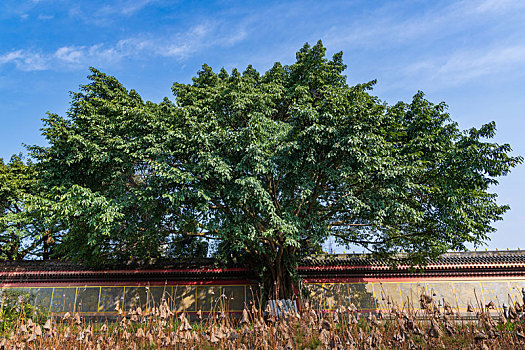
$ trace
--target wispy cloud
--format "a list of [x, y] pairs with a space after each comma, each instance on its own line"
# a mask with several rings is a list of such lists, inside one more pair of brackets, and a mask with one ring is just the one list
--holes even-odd
[[492, 13], [497, 12], [503, 12], [525, 8], [525, 2], [521, 0], [485, 0], [478, 4], [474, 7], [476, 11], [481, 12], [488, 12]]
[[89, 25], [105, 27], [110, 27], [119, 21], [135, 15], [139, 15], [142, 10], [155, 3], [162, 2], [158, 0], [116, 0], [118, 1], [107, 2], [103, 2], [103, 4], [98, 4], [95, 2], [85, 2], [73, 3], [68, 10], [68, 16], [74, 20], [81, 21]]
[[40, 14], [39, 16], [38, 14], [38, 19], [41, 20], [50, 20], [54, 18], [54, 16], [52, 15], [44, 15]]
[[16, 50], [0, 56], [0, 64], [14, 64], [17, 69], [24, 71], [59, 70], [67, 69], [84, 68], [90, 65], [113, 64], [119, 62], [126, 54], [114, 47], [108, 47], [101, 44], [89, 46], [64, 46], [51, 53], [47, 53], [25, 50]]
[[425, 11], [411, 12], [398, 3], [388, 3], [372, 12], [359, 17], [350, 22], [332, 26], [324, 35], [328, 44], [338, 46], [349, 46], [353, 48], [365, 48], [390, 49], [401, 46], [422, 44], [416, 40], [432, 41], [451, 36], [464, 36], [464, 30], [474, 27], [489, 26], [485, 30], [490, 30], [491, 21], [502, 20], [501, 16], [513, 10], [519, 6], [525, 5], [525, 1], [501, 0], [469, 1], [448, 2], [445, 6], [438, 3], [433, 7], [429, 6]]
[[22, 50], [17, 50], [4, 55], [0, 56], [0, 64], [8, 63], [11, 62], [15, 62], [15, 61], [20, 59], [24, 57], [23, 56]]
[[490, 49], [471, 49], [459, 50], [447, 56], [442, 57], [430, 60], [425, 60], [411, 64], [404, 71], [409, 76], [418, 76], [428, 81], [432, 81], [444, 85], [457, 85], [478, 78], [511, 71], [518, 73], [525, 70], [525, 43], [520, 45], [504, 46], [499, 45]]
[[230, 46], [244, 39], [248, 33], [242, 27], [229, 29], [217, 23], [207, 22], [191, 27], [187, 32], [178, 32], [171, 35], [161, 36], [150, 34], [145, 34], [120, 40], [112, 44], [80, 45], [69, 45], [60, 47], [52, 52], [44, 52], [40, 50], [29, 50], [19, 49], [0, 55], [0, 65], [7, 64], [14, 64], [19, 70], [30, 71], [53, 69], [53, 70], [83, 68], [90, 65], [98, 66], [102, 65], [106, 66], [120, 62], [124, 59], [139, 59], [155, 57], [170, 57], [183, 60], [198, 52], [208, 48], [220, 46]]
[[[15, 48], [0, 55], [0, 64], [13, 64], [19, 69], [28, 70], [84, 68], [89, 65], [104, 66], [130, 60], [147, 60], [153, 58], [174, 58], [181, 61], [186, 60], [199, 53], [215, 48], [233, 46], [244, 41], [248, 38], [265, 40], [266, 49], [254, 48], [249, 59], [251, 63], [272, 61], [284, 57], [291, 57], [303, 40], [322, 38], [328, 48], [376, 60], [376, 67], [392, 75], [400, 74], [421, 80], [450, 76], [445, 81], [456, 84], [493, 73], [521, 67], [525, 42], [519, 38], [525, 34], [525, 30], [517, 28], [513, 32], [511, 23], [519, 23], [520, 13], [517, 9], [525, 6], [525, 0], [461, 0], [454, 2], [438, 2], [421, 10], [409, 2], [387, 3], [364, 13], [352, 12], [353, 8], [334, 2], [326, 13], [332, 20], [328, 21], [324, 16], [325, 7], [311, 3], [307, 6], [300, 2], [283, 5], [264, 6], [257, 12], [244, 11], [233, 13], [226, 11], [213, 19], [203, 17], [185, 30], [176, 30], [172, 27], [164, 28], [162, 33], [157, 32], [137, 33], [112, 41], [105, 41], [95, 44], [62, 43], [51, 49], [31, 49]], [[119, 0], [100, 8], [93, 14], [93, 18], [109, 18], [113, 15], [127, 16], [138, 13], [158, 0]], [[315, 14], [319, 20], [320, 25], [308, 23]], [[267, 37], [271, 33], [276, 36], [274, 42], [268, 42]], [[291, 34], [286, 37], [278, 36], [288, 30]], [[271, 15], [273, 27], [268, 25]], [[351, 16], [342, 15], [347, 11]], [[478, 38], [488, 38], [482, 41]]]
[[137, 53], [148, 52], [148, 55], [168, 57], [174, 57], [183, 59], [202, 48], [208, 46], [213, 45], [214, 36], [214, 31], [217, 30], [216, 25], [209, 23], [205, 23], [194, 26], [186, 32], [181, 32], [166, 36], [160, 37], [148, 34], [129, 38], [118, 41], [115, 46], [116, 50], [124, 55], [131, 56]]
[[141, 53], [146, 52], [150, 55], [164, 57], [173, 57], [179, 59], [187, 59], [190, 55], [208, 48], [222, 46], [231, 46], [243, 40], [247, 37], [247, 30], [242, 26], [226, 26], [216, 22], [206, 22], [194, 26], [185, 32], [181, 32], [166, 36], [150, 35], [143, 35], [119, 41], [116, 45], [117, 50], [124, 53], [128, 56], [132, 56], [136, 53]]
[[55, 0], [51, 1], [39, 0], [2, 0], [0, 3], [0, 19], [17, 18], [26, 19], [30, 17], [33, 18], [41, 17], [46, 17], [50, 14], [42, 15], [39, 11], [41, 10], [42, 6], [46, 7], [46, 12], [51, 7], [61, 8], [63, 6], [70, 6], [70, 3], [65, 3], [70, 0]]
[[118, 14], [127, 15], [132, 15], [141, 10], [147, 6], [159, 1], [157, 0], [122, 0], [112, 4], [101, 7], [96, 13], [96, 15], [101, 16], [106, 16]]
[[436, 88], [440, 88], [466, 83], [481, 77], [488, 77], [503, 73], [515, 72], [514, 76], [525, 70], [525, 28], [522, 24], [525, 20], [525, 0], [465, 0], [427, 7], [423, 12], [404, 7], [403, 3], [389, 3], [364, 16], [350, 22], [334, 24], [323, 36], [328, 47], [336, 47], [351, 53], [358, 52], [380, 62], [379, 73], [389, 78], [388, 89], [393, 89], [411, 82], [425, 83]]
[[47, 60], [46, 56], [39, 53], [33, 52], [29, 52], [22, 50], [16, 50], [0, 56], [0, 64], [14, 63], [18, 69], [25, 71], [33, 71], [44, 70], [48, 68]]

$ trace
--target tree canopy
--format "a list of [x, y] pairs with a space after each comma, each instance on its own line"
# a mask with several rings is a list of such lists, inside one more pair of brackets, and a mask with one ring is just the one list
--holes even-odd
[[154, 166], [159, 155], [163, 153], [162, 148], [165, 137], [173, 131], [170, 105], [168, 101], [159, 105], [149, 102], [144, 102], [134, 90], [128, 91], [114, 78], [92, 69], [91, 83], [82, 87], [80, 92], [72, 94], [71, 106], [66, 117], [50, 114], [45, 120], [44, 135], [49, 143], [49, 147], [34, 146], [30, 148], [34, 158], [38, 159], [41, 178], [55, 203], [49, 211], [55, 222], [60, 222], [63, 229], [56, 251], [61, 256], [82, 260], [90, 264], [102, 264], [119, 260], [141, 260], [169, 255], [173, 257], [207, 255], [207, 243], [182, 234], [184, 223], [181, 217], [182, 209], [172, 201]]
[[50, 256], [53, 243], [51, 232], [53, 227], [50, 221], [45, 219], [45, 214], [42, 209], [47, 212], [44, 205], [46, 192], [40, 186], [35, 165], [30, 162], [25, 163], [20, 155], [14, 155], [7, 164], [0, 160], [0, 260], [18, 260], [26, 258], [46, 258]]
[[289, 295], [297, 258], [316, 251], [329, 236], [342, 245], [360, 245], [377, 255], [418, 263], [449, 250], [463, 250], [466, 243], [481, 244], [494, 229], [493, 225], [509, 208], [496, 202], [496, 194], [490, 192], [499, 177], [505, 175], [523, 159], [510, 155], [511, 146], [488, 141], [495, 135], [495, 123], [463, 131], [449, 116], [444, 103], [432, 104], [418, 91], [411, 102], [388, 105], [370, 93], [375, 81], [351, 86], [347, 82], [341, 52], [328, 59], [322, 42], [313, 46], [305, 45], [297, 54], [295, 63], [284, 66], [278, 63], [262, 75], [251, 66], [242, 72], [221, 70], [217, 73], [205, 64], [190, 84], [173, 84], [174, 103], [167, 99], [159, 103], [144, 102], [134, 90], [127, 90], [114, 78], [92, 69], [91, 82], [72, 95], [71, 106], [65, 118], [51, 113], [45, 120], [44, 135], [50, 145], [30, 147], [42, 180], [54, 201], [51, 214], [63, 229], [58, 250], [63, 256], [95, 262], [101, 259], [123, 259], [206, 254], [208, 240], [218, 240], [218, 252], [230, 252], [261, 268], [270, 287], [272, 281], [282, 295]]

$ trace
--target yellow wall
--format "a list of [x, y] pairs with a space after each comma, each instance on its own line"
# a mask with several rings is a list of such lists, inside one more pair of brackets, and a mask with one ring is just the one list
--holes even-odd
[[390, 310], [394, 304], [399, 308], [420, 309], [419, 299], [422, 293], [432, 297], [436, 306], [443, 306], [444, 301], [459, 311], [466, 311], [468, 303], [475, 307], [485, 305], [492, 301], [496, 306], [496, 310], [501, 309], [503, 304], [512, 305], [516, 302], [523, 303], [522, 288], [525, 288], [525, 279], [523, 280], [498, 280], [464, 281], [459, 280], [443, 281], [395, 282], [347, 283], [321, 283], [305, 284], [305, 290], [312, 302], [314, 308], [334, 310], [341, 305], [348, 307], [352, 303], [359, 309], [363, 311], [374, 310]]
[[154, 286], [148, 287], [126, 286], [96, 286], [74, 287], [43, 287], [21, 288], [1, 288], [2, 292], [9, 291], [16, 291], [29, 293], [34, 303], [52, 312], [58, 312], [77, 311], [83, 313], [116, 313], [116, 306], [127, 311], [139, 306], [145, 310], [166, 301], [174, 311], [180, 311], [195, 312], [200, 310], [204, 312], [219, 310], [224, 306], [228, 311], [243, 311], [245, 300], [254, 300], [253, 295], [259, 295], [255, 290], [256, 286], [244, 285], [197, 285], [180, 285], [178, 286]]

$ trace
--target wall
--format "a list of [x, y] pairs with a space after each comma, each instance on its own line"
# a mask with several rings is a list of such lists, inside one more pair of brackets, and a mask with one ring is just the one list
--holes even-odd
[[11, 291], [29, 293], [34, 304], [55, 313], [71, 312], [76, 311], [87, 315], [91, 314], [108, 315], [116, 314], [116, 308], [128, 310], [138, 307], [147, 310], [166, 301], [174, 311], [196, 312], [200, 310], [204, 313], [222, 309], [223, 305], [229, 312], [241, 312], [244, 307], [245, 300], [257, 299], [258, 287], [250, 285], [194, 285], [136, 286], [131, 285], [113, 286], [39, 286], [21, 288], [5, 287], [0, 289], [2, 293]]
[[[501, 310], [503, 304], [512, 305], [516, 302], [523, 303], [522, 288], [525, 288], [525, 279], [515, 278], [501, 278], [479, 279], [436, 279], [420, 280], [408, 279], [339, 283], [303, 283], [303, 296], [311, 300], [312, 305], [315, 309], [334, 310], [341, 306], [349, 307], [352, 303], [362, 312], [390, 310], [394, 304], [399, 308], [409, 308], [418, 310], [420, 306], [419, 300], [422, 293], [432, 297], [437, 307], [442, 307], [444, 301], [461, 313], [465, 313], [469, 303], [474, 307], [488, 304], [491, 300], [496, 306], [496, 311]], [[52, 312], [57, 313], [76, 311], [88, 315], [92, 314], [107, 315], [115, 314], [117, 305], [125, 311], [140, 306], [145, 311], [165, 300], [173, 310], [190, 312], [219, 310], [223, 307], [232, 312], [241, 312], [247, 300], [248, 306], [254, 299], [258, 300], [259, 286], [246, 284], [228, 285], [210, 285], [186, 284], [155, 286], [130, 285], [78, 286], [34, 286], [22, 288], [1, 288], [2, 292], [9, 291], [21, 291], [31, 294], [35, 303]]]

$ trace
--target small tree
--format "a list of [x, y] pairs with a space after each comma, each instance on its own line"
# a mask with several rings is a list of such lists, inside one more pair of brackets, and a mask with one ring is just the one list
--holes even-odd
[[14, 155], [7, 164], [0, 159], [0, 250], [0, 260], [18, 260], [30, 257], [35, 258], [40, 257], [46, 260], [50, 257], [54, 243], [54, 237], [55, 231], [39, 209], [45, 206], [41, 205], [45, 200], [45, 191], [40, 185], [36, 167], [30, 162], [25, 163], [20, 156]]
[[306, 44], [297, 54], [297, 61], [288, 67], [277, 63], [262, 76], [251, 65], [242, 73], [236, 71], [215, 73], [206, 64], [190, 84], [173, 84], [176, 103], [165, 100], [159, 104], [144, 103], [133, 90], [128, 92], [114, 79], [93, 69], [92, 82], [75, 95], [67, 118], [50, 115], [44, 133], [51, 146], [33, 148], [49, 185], [60, 199], [57, 207], [70, 228], [64, 240], [70, 256], [78, 257], [122, 257], [132, 255], [163, 255], [163, 247], [196, 235], [220, 240], [219, 252], [244, 256], [247, 263], [260, 268], [265, 277], [266, 292], [281, 297], [291, 296], [296, 263], [301, 256], [316, 251], [328, 237], [333, 236], [342, 244], [357, 244], [382, 257], [400, 258], [399, 251], [405, 251], [404, 260], [411, 263], [424, 263], [426, 257], [438, 255], [450, 249], [465, 249], [465, 243], [481, 244], [494, 229], [492, 223], [500, 219], [508, 207], [496, 204], [496, 195], [488, 192], [489, 186], [497, 184], [496, 177], [505, 175], [523, 159], [510, 156], [510, 146], [487, 142], [495, 133], [494, 123], [462, 132], [445, 111], [445, 104], [432, 104], [418, 92], [411, 102], [390, 106], [369, 94], [374, 82], [352, 86], [347, 85], [341, 52], [328, 61], [321, 41], [312, 47]]

